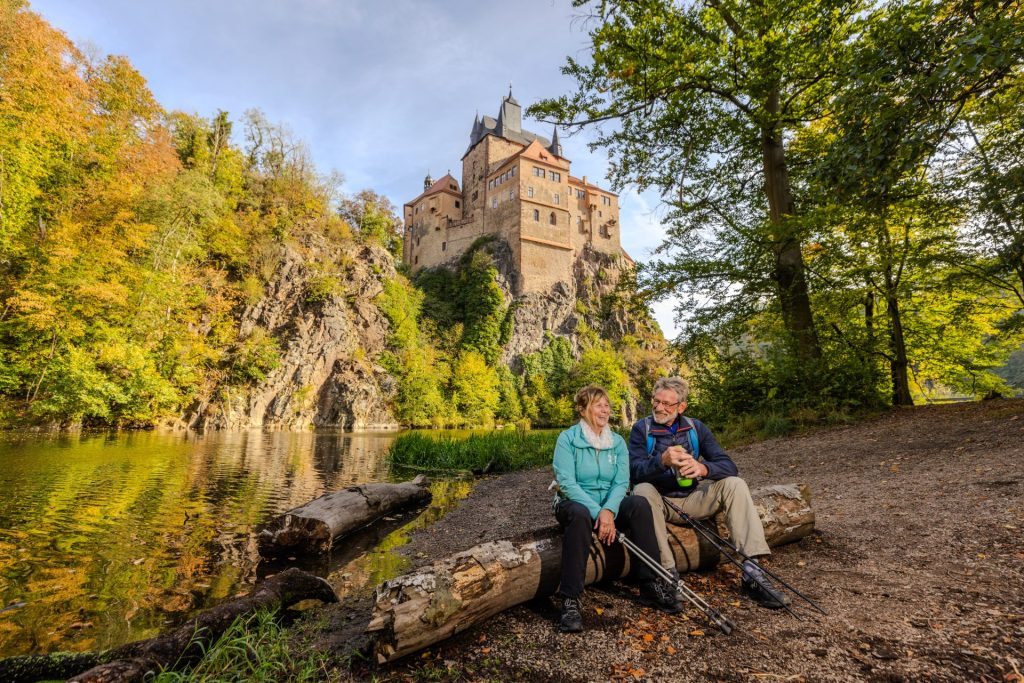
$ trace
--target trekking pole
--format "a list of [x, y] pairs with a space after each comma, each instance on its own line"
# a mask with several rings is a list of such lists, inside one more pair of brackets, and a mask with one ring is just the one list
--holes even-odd
[[[763, 566], [754, 559], [742, 551], [733, 543], [729, 540], [724, 538], [715, 531], [706, 526], [699, 520], [695, 519], [669, 500], [663, 497], [663, 501], [674, 511], [678, 514], [683, 521], [689, 524], [730, 561], [742, 570], [744, 565], [724, 549], [723, 544], [746, 561], [750, 562], [760, 570], [802, 599], [823, 614], [828, 615], [828, 612], [813, 600], [796, 589], [780, 577]], [[789, 613], [798, 619], [801, 619], [788, 605], [782, 605]]]
[[659, 563], [654, 561], [650, 556], [629, 539], [621, 532], [616, 532], [616, 539], [654, 572], [658, 576], [676, 587], [676, 589], [716, 625], [725, 635], [729, 635], [736, 628], [733, 623], [696, 593], [681, 579], [675, 579], [670, 572]]

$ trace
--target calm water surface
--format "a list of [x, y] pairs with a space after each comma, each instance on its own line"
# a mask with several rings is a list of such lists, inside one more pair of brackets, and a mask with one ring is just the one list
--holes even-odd
[[[323, 493], [356, 483], [389, 479], [384, 456], [395, 434], [307, 433], [266, 433], [257, 431], [200, 435], [155, 433], [86, 434], [70, 436], [0, 435], [0, 656], [68, 650], [102, 649], [149, 636], [182, 622], [195, 611], [247, 590], [261, 572], [254, 536], [255, 527], [277, 513], [302, 504]], [[403, 561], [389, 551], [405, 541], [401, 528], [345, 569], [344, 579], [330, 577], [334, 584], [349, 584], [355, 579], [376, 580], [403, 569]], [[440, 482], [434, 487], [435, 501], [413, 526], [435, 519], [451, 501], [469, 493], [467, 482]]]

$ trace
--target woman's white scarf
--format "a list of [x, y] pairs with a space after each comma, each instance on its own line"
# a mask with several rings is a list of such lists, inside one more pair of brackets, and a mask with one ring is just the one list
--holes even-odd
[[612, 434], [610, 427], [606, 424], [599, 435], [594, 431], [586, 420], [581, 419], [579, 423], [582, 429], [585, 440], [594, 448], [599, 451], [604, 450], [611, 449], [613, 445]]

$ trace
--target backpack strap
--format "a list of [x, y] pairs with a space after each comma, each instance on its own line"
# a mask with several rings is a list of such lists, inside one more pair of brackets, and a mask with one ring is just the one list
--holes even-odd
[[692, 419], [687, 416], [683, 416], [690, 428], [688, 436], [691, 447], [691, 452], [694, 459], [699, 459], [700, 451], [698, 437], [697, 437], [695, 425]]
[[645, 428], [646, 448], [648, 455], [652, 455], [654, 450], [655, 442], [654, 437], [650, 435], [650, 429], [652, 418], [649, 416], [644, 419]]
[[[688, 433], [689, 442], [691, 447], [691, 453], [696, 461], [699, 457], [700, 451], [698, 437], [697, 437], [695, 425], [692, 419], [687, 416], [683, 416], [690, 429]], [[644, 421], [645, 429], [646, 447], [648, 455], [652, 455], [655, 444], [655, 438], [650, 435], [651, 417], [647, 417]]]

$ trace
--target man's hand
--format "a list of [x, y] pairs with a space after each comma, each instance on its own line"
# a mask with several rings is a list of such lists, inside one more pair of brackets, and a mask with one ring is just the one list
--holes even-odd
[[598, 540], [604, 544], [609, 545], [615, 540], [616, 532], [614, 524], [614, 517], [611, 511], [605, 508], [600, 511], [594, 526], [598, 536]]
[[661, 461], [664, 466], [669, 467], [679, 467], [688, 459], [692, 460], [692, 458], [685, 450], [682, 446], [674, 445], [666, 449], [661, 456]]
[[709, 471], [708, 467], [696, 460], [690, 454], [685, 454], [685, 456], [677, 466], [677, 477], [688, 479], [707, 477]]

